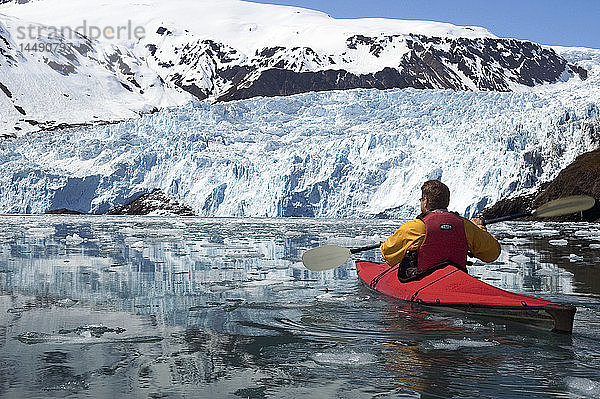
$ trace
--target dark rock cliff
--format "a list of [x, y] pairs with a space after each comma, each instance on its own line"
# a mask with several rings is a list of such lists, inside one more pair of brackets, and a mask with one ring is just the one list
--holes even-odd
[[490, 207], [483, 210], [482, 215], [487, 219], [523, 212], [534, 209], [549, 201], [572, 195], [587, 195], [596, 199], [596, 205], [591, 209], [582, 213], [550, 218], [544, 220], [559, 221], [600, 221], [600, 149], [598, 149], [581, 155], [571, 164], [561, 171], [553, 181], [543, 184], [536, 193], [502, 200]]
[[[243, 54], [233, 47], [211, 40], [199, 40], [190, 35], [185, 41], [170, 39], [174, 33], [162, 27], [157, 30], [156, 43], [146, 43], [148, 57], [161, 77], [201, 99], [210, 97], [220, 101], [238, 100], [259, 96], [283, 96], [312, 91], [319, 91], [364, 88], [388, 89], [397, 88], [509, 91], [517, 85], [532, 87], [540, 84], [556, 82], [575, 75], [584, 81], [587, 77], [587, 70], [570, 64], [553, 50], [535, 43], [513, 39], [432, 37], [420, 35], [385, 35], [374, 37], [355, 35], [347, 38], [345, 51], [340, 54], [320, 53], [309, 47], [280, 47], [265, 48], [252, 55]], [[353, 73], [345, 69], [345, 65], [351, 65], [358, 60], [369, 63], [365, 57], [380, 61], [384, 55], [397, 52], [399, 48], [409, 49], [401, 55], [400, 62], [384, 61], [390, 64], [370, 73]]]
[[158, 189], [156, 189], [150, 193], [144, 194], [127, 204], [109, 211], [107, 214], [112, 215], [147, 215], [151, 214], [158, 215], [168, 215], [191, 216], [196, 216], [192, 209], [182, 204], [167, 197], [164, 192]]

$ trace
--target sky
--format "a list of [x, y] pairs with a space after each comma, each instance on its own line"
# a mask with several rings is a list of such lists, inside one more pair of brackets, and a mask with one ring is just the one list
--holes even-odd
[[249, 0], [254, 2], [297, 6], [322, 11], [335, 18], [383, 17], [387, 18], [447, 22], [455, 25], [466, 26], [471, 25], [484, 27], [499, 37], [515, 38], [547, 45], [587, 47], [600, 49], [600, 0]]

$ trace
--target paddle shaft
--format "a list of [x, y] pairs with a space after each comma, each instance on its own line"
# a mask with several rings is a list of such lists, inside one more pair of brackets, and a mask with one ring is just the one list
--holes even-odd
[[[531, 216], [534, 212], [523, 212], [496, 218], [483, 220], [484, 225], [487, 225], [504, 221], [513, 220], [522, 217]], [[381, 244], [373, 244], [375, 245], [363, 246], [365, 247], [354, 248], [350, 249], [350, 254], [354, 254], [370, 250], [379, 248]]]
[[[497, 218], [484, 220], [484, 225], [487, 225], [499, 222], [516, 219], [522, 217], [527, 216], [531, 216], [533, 212], [524, 212], [520, 213], [509, 215]], [[351, 248], [350, 251], [351, 254], [354, 254], [370, 250], [379, 248], [381, 244], [375, 244], [367, 246], [356, 248]]]
[[[593, 197], [583, 196], [571, 196], [549, 202], [530, 212], [523, 212], [483, 221], [484, 225], [515, 219], [526, 216], [545, 217], [558, 216], [583, 211], [592, 208], [596, 202]], [[303, 254], [302, 259], [305, 266], [309, 269], [315, 271], [319, 271], [328, 270], [339, 266], [346, 262], [351, 255], [362, 252], [379, 248], [381, 244], [373, 244], [367, 246], [349, 249], [335, 245], [327, 245], [309, 250]]]
[[522, 212], [520, 213], [514, 214], [501, 217], [498, 218], [488, 219], [483, 220], [484, 225], [487, 225], [499, 222], [517, 219], [518, 218], [532, 215], [532, 212]]
[[375, 244], [367, 246], [356, 248], [350, 249], [350, 253], [353, 254], [354, 254], [370, 250], [379, 248], [380, 246], [380, 242], [379, 244]]
[[[491, 224], [503, 221], [512, 220], [521, 217], [528, 216], [532, 215], [532, 212], [522, 212], [524, 213], [519, 213], [498, 218], [491, 219], [487, 220], [484, 220], [484, 225]], [[367, 246], [356, 248], [352, 248], [348, 250], [350, 250], [350, 254], [354, 254], [367, 251], [369, 250], [376, 249], [380, 247], [381, 243], [375, 244]]]

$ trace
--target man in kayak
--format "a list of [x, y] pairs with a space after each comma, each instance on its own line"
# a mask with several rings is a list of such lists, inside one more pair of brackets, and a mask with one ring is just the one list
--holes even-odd
[[398, 277], [402, 282], [417, 279], [440, 266], [451, 264], [466, 270], [467, 260], [467, 254], [471, 255], [486, 262], [491, 262], [497, 259], [501, 250], [499, 243], [485, 228], [481, 219], [477, 218], [469, 220], [447, 210], [450, 198], [450, 192], [447, 186], [438, 180], [430, 180], [425, 182], [421, 188], [422, 194], [420, 201], [421, 213], [416, 219], [403, 224], [388, 238], [381, 244], [380, 248], [384, 259], [390, 266], [399, 265]]

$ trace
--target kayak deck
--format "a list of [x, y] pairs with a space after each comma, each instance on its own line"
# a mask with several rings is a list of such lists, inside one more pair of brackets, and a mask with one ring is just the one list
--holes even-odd
[[379, 263], [363, 261], [357, 261], [356, 265], [358, 274], [362, 281], [371, 288], [381, 293], [394, 298], [426, 305], [446, 307], [458, 311], [486, 316], [508, 318], [513, 320], [544, 327], [550, 324], [552, 331], [567, 333], [571, 333], [576, 307], [569, 305], [563, 305], [541, 298], [528, 295], [509, 292], [492, 286], [451, 265], [440, 268], [418, 280], [403, 283], [398, 280], [397, 275], [398, 266], [391, 267], [385, 263]]

